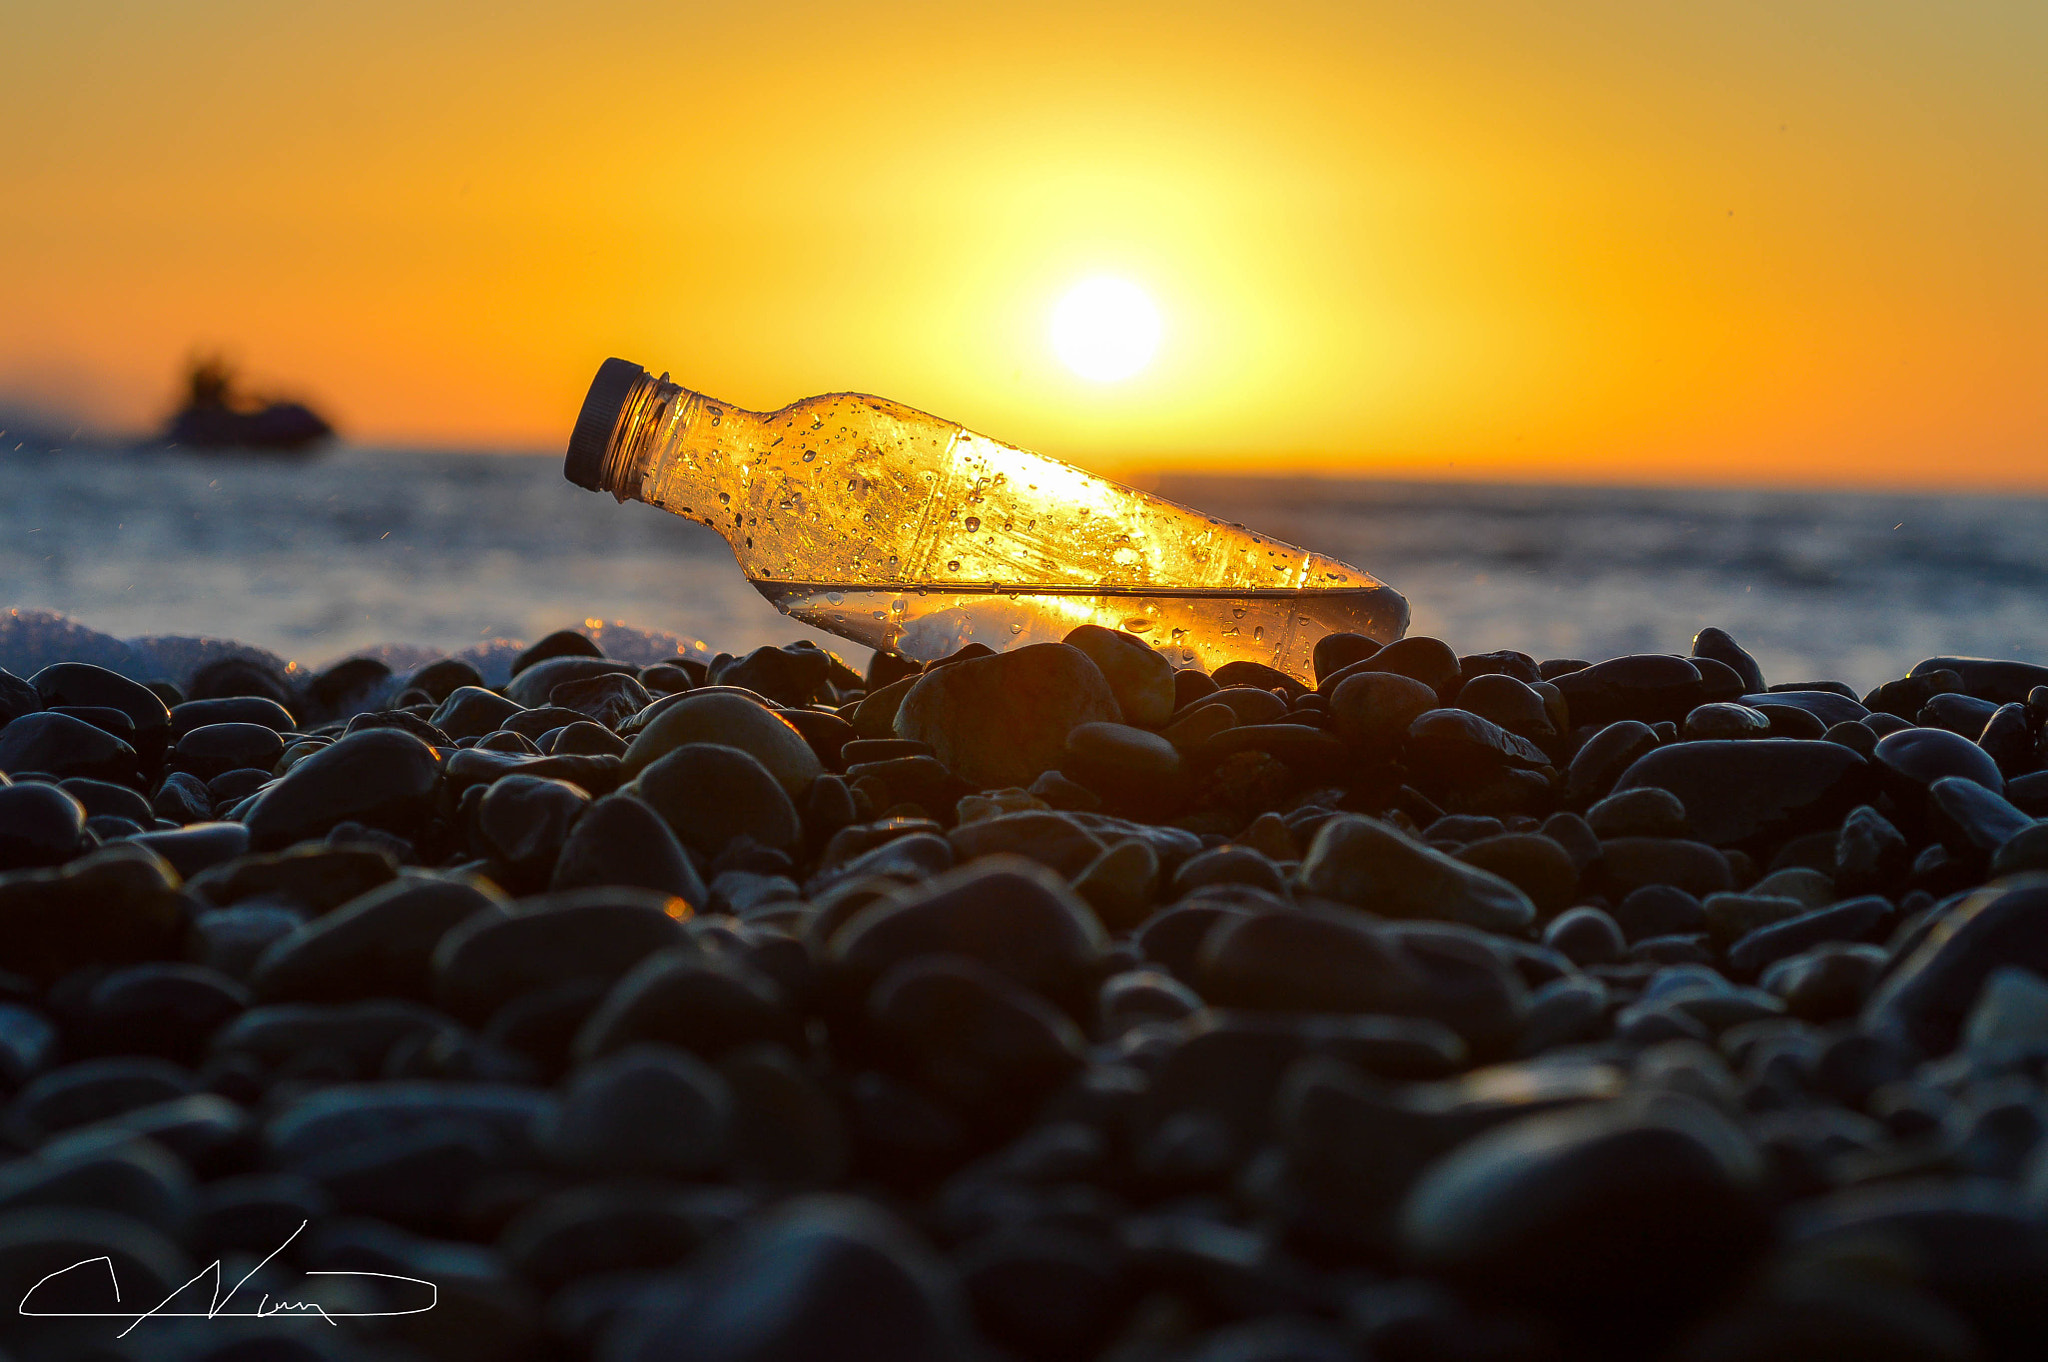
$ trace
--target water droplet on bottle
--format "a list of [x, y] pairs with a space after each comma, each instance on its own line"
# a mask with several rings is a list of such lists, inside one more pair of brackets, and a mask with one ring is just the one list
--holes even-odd
[[721, 504], [730, 504], [731, 498], [729, 493], [725, 492], [719, 492], [719, 500]]
[[802, 461], [807, 463], [815, 460], [816, 456], [816, 451], [807, 450], [802, 457]]
[[956, 572], [960, 570], [961, 565], [959, 560], [949, 560], [947, 565], [948, 570]]
[[718, 409], [713, 408], [710, 413], [710, 424], [715, 427], [721, 426], [721, 414]]
[[1246, 612], [1245, 608], [1234, 608], [1231, 616], [1235, 619], [1241, 619], [1245, 616]]
[[880, 610], [871, 611], [872, 618], [878, 620], [886, 620], [886, 612]]
[[980, 527], [981, 522], [978, 516], [968, 516], [965, 521], [965, 527], [969, 533], [977, 531]]
[[1143, 617], [1133, 617], [1123, 621], [1122, 626], [1124, 630], [1134, 633], [1143, 633], [1152, 627], [1153, 621]]
[[826, 593], [826, 600], [831, 604], [837, 605], [843, 603], [844, 599], [843, 593], [835, 591]]
[[1171, 632], [1171, 641], [1174, 643], [1179, 643], [1185, 638], [1186, 630], [1182, 628], [1174, 628]]
[[1263, 641], [1263, 626], [1255, 626], [1253, 634], [1254, 641]]
[[1012, 623], [1009, 627], [1009, 632], [1013, 635], [1020, 634], [1024, 626], [1020, 623]]

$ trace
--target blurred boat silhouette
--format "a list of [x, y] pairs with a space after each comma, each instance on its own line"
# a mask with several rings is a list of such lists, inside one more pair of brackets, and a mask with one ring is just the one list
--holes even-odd
[[196, 361], [188, 372], [186, 400], [157, 437], [162, 443], [175, 446], [303, 453], [332, 438], [335, 432], [330, 423], [303, 403], [267, 400], [239, 393], [233, 368], [218, 357]]

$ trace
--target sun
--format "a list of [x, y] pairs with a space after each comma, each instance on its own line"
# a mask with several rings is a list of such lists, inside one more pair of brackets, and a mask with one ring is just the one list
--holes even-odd
[[1104, 276], [1087, 279], [1073, 286], [1058, 302], [1051, 313], [1050, 340], [1059, 358], [1078, 375], [1097, 382], [1112, 382], [1128, 378], [1146, 367], [1154, 357], [1162, 334], [1161, 317], [1149, 296], [1136, 285], [1124, 279]]

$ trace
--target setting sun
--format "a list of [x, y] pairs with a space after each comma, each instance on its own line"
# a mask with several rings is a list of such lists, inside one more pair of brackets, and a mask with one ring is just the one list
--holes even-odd
[[1099, 382], [1113, 382], [1132, 376], [1150, 364], [1159, 344], [1162, 328], [1160, 316], [1150, 297], [1136, 285], [1118, 278], [1098, 276], [1072, 287], [1053, 308], [1049, 335], [1057, 356], [1078, 375]]

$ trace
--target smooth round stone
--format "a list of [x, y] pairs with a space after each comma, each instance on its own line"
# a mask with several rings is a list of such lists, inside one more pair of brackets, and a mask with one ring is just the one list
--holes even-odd
[[651, 953], [684, 941], [680, 917], [689, 911], [682, 901], [654, 891], [609, 887], [562, 892], [521, 900], [510, 917], [481, 912], [443, 934], [432, 955], [436, 998], [449, 1012], [461, 1018], [482, 1019], [523, 993], [580, 979], [616, 980]]
[[1673, 838], [1628, 838], [1614, 838], [1602, 843], [1602, 855], [1596, 878], [1611, 899], [1620, 899], [1645, 886], [1672, 886], [1696, 898], [1733, 888], [1733, 877], [1728, 858], [1704, 842]]
[[2013, 966], [2048, 976], [2048, 880], [2026, 877], [1975, 891], [1940, 918], [1926, 937], [1886, 978], [1864, 1008], [1865, 1028], [1905, 1043], [1932, 1057], [1953, 1049], [1969, 1011], [1985, 981], [2001, 966]]
[[577, 711], [609, 729], [646, 707], [654, 699], [634, 674], [620, 672], [569, 681], [556, 685], [546, 698], [549, 706]]
[[1759, 1156], [1741, 1131], [1705, 1104], [1672, 1095], [1641, 1103], [1611, 1103], [1525, 1117], [1471, 1139], [1430, 1168], [1409, 1195], [1400, 1215], [1400, 1238], [1411, 1263], [1460, 1281], [1483, 1282], [1490, 1297], [1511, 1299], [1545, 1316], [1597, 1328], [1608, 1337], [1659, 1339], [1688, 1311], [1712, 1299], [1745, 1268], [1767, 1239], [1767, 1225], [1754, 1196], [1762, 1174]]
[[1378, 641], [1356, 633], [1338, 632], [1326, 635], [1317, 641], [1312, 652], [1312, 668], [1319, 683], [1335, 672], [1369, 658], [1381, 650], [1382, 645]]
[[1083, 722], [1118, 722], [1123, 717], [1107, 680], [1086, 653], [1064, 644], [1042, 644], [933, 668], [922, 675], [903, 696], [892, 721], [895, 736], [926, 742], [945, 767], [978, 788], [1022, 787], [1063, 762], [1067, 734]]
[[1130, 725], [1097, 721], [1076, 725], [1066, 736], [1062, 773], [1082, 784], [1107, 793], [1127, 795], [1161, 795], [1170, 791], [1182, 774], [1182, 756], [1175, 746], [1163, 736]]
[[550, 754], [624, 757], [629, 745], [603, 725], [595, 722], [569, 724], [560, 730], [548, 750]]
[[526, 648], [514, 657], [509, 674], [516, 676], [538, 663], [554, 658], [569, 657], [603, 658], [603, 654], [598, 645], [585, 635], [573, 630], [560, 630], [549, 634]]
[[727, 953], [706, 954], [685, 949], [661, 951], [644, 959], [618, 981], [579, 1030], [572, 1052], [585, 1060], [643, 1042], [661, 1043], [713, 1059], [729, 1050], [759, 1043], [774, 1043], [794, 1049], [804, 1049], [803, 1021], [787, 1007], [779, 986], [759, 970]]
[[2048, 873], [2048, 820], [2034, 822], [2014, 834], [1998, 847], [1992, 859], [1991, 872], [1995, 878], [2035, 871]]
[[1522, 890], [1503, 878], [1410, 841], [1389, 825], [1371, 819], [1346, 814], [1323, 823], [1306, 855], [1298, 876], [1309, 892], [1395, 918], [1433, 918], [1497, 931], [1518, 932], [1535, 919], [1535, 906]]
[[1224, 706], [1232, 712], [1238, 724], [1265, 724], [1281, 722], [1288, 712], [1288, 702], [1268, 689], [1240, 685], [1220, 688], [1204, 700], [1204, 704], [1216, 704]]
[[290, 907], [254, 904], [244, 907], [229, 907], [199, 914], [191, 926], [186, 947], [187, 957], [233, 978], [247, 981], [263, 952], [274, 942], [287, 936], [304, 923], [307, 916], [303, 911]]
[[825, 767], [799, 731], [775, 712], [736, 693], [696, 691], [680, 696], [649, 723], [633, 740], [624, 757], [623, 773], [631, 778], [682, 745], [714, 743], [750, 754], [793, 797], [800, 796]]
[[1543, 833], [1503, 833], [1470, 842], [1453, 854], [1458, 859], [1509, 881], [1530, 897], [1540, 916], [1555, 913], [1570, 905], [1579, 885], [1580, 873], [1564, 846]]
[[1456, 700], [1458, 708], [1473, 713], [1523, 738], [1539, 742], [1547, 741], [1557, 736], [1557, 731], [1541, 695], [1527, 683], [1515, 677], [1499, 673], [1484, 673], [1473, 677], [1458, 690]]
[[1178, 750], [1187, 753], [1198, 751], [1217, 735], [1238, 726], [1237, 712], [1230, 706], [1222, 703], [1198, 702], [1181, 711], [1162, 731], [1161, 735]]
[[1932, 697], [1914, 719], [1919, 726], [1944, 728], [1974, 741], [1999, 707], [1991, 702], [1959, 693], [1944, 693]]
[[1278, 866], [1269, 858], [1253, 848], [1237, 845], [1225, 845], [1208, 850], [1188, 859], [1174, 873], [1171, 883], [1171, 896], [1177, 898], [1206, 885], [1221, 884], [1249, 884], [1277, 894], [1284, 892], [1284, 877]]
[[1643, 755], [1655, 749], [1659, 742], [1656, 732], [1648, 725], [1635, 720], [1624, 720], [1605, 726], [1583, 742], [1569, 763], [1566, 774], [1567, 798], [1582, 806], [1608, 793], [1624, 771]]
[[1427, 771], [1436, 776], [1454, 778], [1511, 767], [1534, 770], [1548, 764], [1550, 758], [1533, 743], [1476, 714], [1458, 707], [1428, 710], [1411, 721], [1403, 746], [1404, 761], [1411, 769]]
[[1690, 830], [1685, 805], [1670, 791], [1652, 786], [1625, 790], [1601, 799], [1587, 811], [1586, 820], [1596, 836], [1603, 840], [1621, 837], [1685, 837]]
[[118, 1057], [78, 1061], [50, 1071], [28, 1083], [7, 1107], [8, 1117], [45, 1136], [118, 1116], [131, 1110], [188, 1095], [197, 1089], [197, 1078], [187, 1069], [158, 1058]]
[[490, 784], [478, 804], [474, 818], [478, 848], [524, 878], [547, 878], [571, 826], [591, 802], [586, 791], [568, 782], [513, 774]]
[[1213, 678], [1197, 667], [1185, 667], [1176, 670], [1174, 676], [1176, 712], [1212, 695], [1220, 688]]
[[431, 998], [433, 979], [432, 956], [441, 937], [461, 923], [508, 916], [508, 903], [484, 882], [467, 882], [410, 872], [294, 929], [265, 948], [248, 976], [255, 995], [267, 1001], [339, 1002], [368, 997]]
[[1768, 736], [1772, 727], [1770, 718], [1759, 710], [1742, 703], [1718, 702], [1698, 706], [1687, 713], [1681, 731], [1686, 741], [1720, 740], [1735, 740]]
[[440, 759], [433, 748], [400, 730], [379, 728], [353, 733], [302, 760], [259, 797], [244, 819], [258, 849], [278, 848], [323, 834], [338, 823], [352, 821], [404, 835], [414, 831], [430, 812], [440, 776]]
[[1176, 708], [1174, 670], [1165, 656], [1132, 634], [1095, 625], [1080, 625], [1061, 641], [1087, 655], [1105, 677], [1127, 724], [1154, 729], [1166, 722]]
[[116, 964], [163, 955], [182, 933], [186, 905], [178, 890], [178, 875], [162, 858], [130, 843], [117, 843], [51, 869], [18, 871], [0, 877], [0, 967], [47, 983], [85, 964]]
[[977, 962], [955, 958], [929, 957], [900, 963], [881, 977], [867, 997], [867, 1020], [875, 1035], [907, 1061], [902, 1067], [921, 1084], [964, 1110], [987, 1116], [992, 1110], [1008, 1113], [1029, 1105], [1079, 1066], [1087, 1043], [1073, 1022], [1050, 1002]]
[[89, 816], [111, 816], [124, 818], [143, 827], [152, 826], [154, 817], [150, 802], [141, 792], [129, 786], [77, 777], [73, 777], [60, 782], [60, 787], [80, 801]]
[[8, 672], [5, 668], [0, 668], [0, 728], [25, 714], [41, 710], [44, 706], [41, 696], [29, 682]]
[[1958, 777], [1943, 777], [1929, 785], [1927, 797], [1928, 822], [1943, 845], [1954, 855], [1979, 864], [2009, 840], [2034, 824], [2034, 820], [2005, 799], [1975, 781]]
[[1970, 740], [1942, 729], [1912, 727], [1879, 740], [1872, 761], [1890, 786], [1902, 796], [1916, 796], [1942, 777], [1955, 776], [1972, 781], [1996, 794], [2004, 790], [2004, 778], [1991, 756]]
[[1647, 786], [1665, 789], [1679, 798], [1699, 839], [1717, 846], [1772, 840], [1829, 827], [1869, 793], [1871, 766], [1854, 752], [1833, 742], [1768, 738], [1747, 740], [1679, 743], [1656, 749], [1637, 759], [1616, 783], [1616, 792]]
[[171, 1236], [182, 1236], [194, 1208], [195, 1189], [191, 1175], [178, 1159], [142, 1139], [122, 1141], [90, 1136], [53, 1141], [31, 1158], [19, 1159], [0, 1167], [0, 1215], [18, 1211], [65, 1208], [127, 1215]]
[[1630, 718], [1647, 724], [1680, 721], [1702, 699], [1703, 679], [1698, 668], [1684, 658], [1661, 654], [1642, 654], [1613, 658], [1551, 679], [1565, 698], [1575, 725], [1606, 724]]
[[1692, 653], [1695, 658], [1707, 658], [1720, 663], [1734, 671], [1741, 681], [1745, 693], [1765, 692], [1766, 686], [1759, 666], [1751, 654], [1744, 649], [1724, 630], [1710, 626], [1699, 631], [1693, 640]]
[[934, 878], [920, 886], [861, 910], [830, 937], [829, 955], [834, 967], [859, 980], [873, 980], [901, 961], [925, 954], [950, 953], [977, 960], [1038, 992], [1061, 998], [1075, 992], [1094, 968], [1107, 944], [1101, 927], [1088, 908], [1059, 877], [1039, 865], [1010, 856], [991, 856]]
[[553, 867], [550, 889], [560, 890], [618, 885], [656, 890], [679, 898], [698, 909], [707, 901], [707, 890], [680, 842], [655, 810], [633, 794], [616, 793], [592, 802], [571, 828]]
[[460, 659], [444, 658], [427, 665], [408, 677], [404, 689], [422, 691], [434, 704], [439, 704], [455, 691], [464, 687], [483, 687], [483, 678], [474, 666]]
[[1620, 927], [1611, 916], [1597, 908], [1583, 905], [1561, 914], [1546, 926], [1542, 942], [1580, 966], [1615, 962], [1626, 955], [1627, 945]]
[[1406, 737], [1413, 722], [1439, 704], [1435, 690], [1422, 680], [1388, 671], [1373, 670], [1352, 673], [1328, 694], [1333, 731], [1345, 741], [1373, 751], [1391, 751]]
[[293, 731], [297, 726], [297, 721], [287, 708], [272, 699], [252, 695], [190, 700], [170, 708], [170, 737], [174, 742], [196, 728], [222, 723], [255, 724], [280, 732]]
[[49, 665], [28, 678], [47, 707], [72, 706], [110, 708], [122, 712], [135, 727], [134, 747], [153, 766], [170, 734], [170, 712], [161, 699], [145, 685], [104, 668], [84, 663], [68, 662]]
[[1089, 904], [1102, 924], [1113, 932], [1135, 928], [1151, 914], [1160, 872], [1159, 856], [1149, 843], [1136, 837], [1120, 840], [1103, 851], [1073, 878], [1073, 891]]
[[697, 1057], [662, 1046], [641, 1044], [580, 1069], [569, 1083], [556, 1122], [543, 1138], [549, 1152], [566, 1166], [597, 1176], [641, 1175], [688, 1178], [712, 1173], [725, 1158], [732, 1107], [732, 1094], [720, 1074]]
[[256, 767], [268, 772], [283, 754], [284, 744], [275, 730], [259, 724], [236, 722], [223, 722], [199, 726], [188, 731], [178, 739], [170, 757], [176, 767], [207, 781], [232, 770]]
[[1402, 675], [1420, 682], [1439, 695], [1445, 693], [1459, 676], [1460, 664], [1457, 654], [1442, 640], [1420, 635], [1401, 639], [1378, 650], [1369, 659], [1374, 671]]
[[547, 704], [554, 688], [565, 683], [612, 674], [633, 676], [637, 685], [637, 668], [630, 664], [600, 657], [580, 656], [556, 656], [532, 664], [516, 672], [503, 689], [507, 698], [524, 707], [531, 708]]
[[[802, 827], [789, 793], [764, 765], [747, 751], [716, 743], [692, 742], [669, 749], [623, 788], [659, 814], [683, 844], [708, 857], [716, 857], [734, 837], [748, 836], [761, 845], [791, 852], [801, 844]], [[806, 745], [803, 754], [816, 761]]]
[[495, 730], [523, 709], [519, 704], [493, 692], [476, 686], [462, 686], [443, 699], [429, 721], [453, 739], [483, 736]]
[[1105, 980], [1097, 994], [1096, 1015], [1099, 1033], [1106, 1038], [1114, 1038], [1133, 1026], [1149, 1022], [1170, 1022], [1193, 1014], [1204, 1006], [1204, 998], [1163, 970], [1142, 968], [1116, 974]]
[[1928, 658], [1915, 665], [1908, 676], [1916, 678], [1942, 671], [1954, 672], [1961, 689], [1971, 695], [1999, 704], [2026, 701], [2034, 688], [2048, 685], [2048, 666], [2017, 661], [1952, 657]]
[[944, 1267], [910, 1230], [875, 1203], [853, 1197], [818, 1195], [793, 1199], [749, 1223], [736, 1242], [709, 1265], [696, 1290], [670, 1304], [616, 1354], [616, 1362], [649, 1362], [686, 1357], [695, 1362], [750, 1362], [771, 1358], [887, 1358], [894, 1362], [953, 1362], [973, 1353], [963, 1311]]
[[20, 717], [0, 729], [0, 773], [35, 771], [59, 778], [80, 777], [123, 783], [135, 782], [138, 768], [135, 749], [111, 733], [71, 715], [45, 710]]
[[0, 787], [0, 872], [57, 866], [92, 849], [94, 841], [86, 832], [87, 809], [77, 797], [59, 786], [36, 781]]
[[761, 647], [720, 667], [715, 661], [707, 678], [711, 683], [744, 687], [777, 704], [795, 707], [809, 704], [823, 695], [831, 669], [831, 658], [820, 649], [812, 646]]
[[148, 1054], [192, 1065], [202, 1057], [211, 1034], [250, 1006], [249, 992], [231, 977], [199, 965], [152, 962], [114, 971], [98, 983], [87, 998], [86, 1027], [94, 1048], [103, 1053]]
[[816, 1187], [833, 1185], [845, 1176], [851, 1155], [845, 1120], [837, 1103], [784, 1047], [758, 1044], [731, 1051], [721, 1058], [717, 1067], [733, 1095], [730, 1147], [731, 1174], [739, 1181], [779, 1187]]
[[1195, 964], [1197, 988], [1204, 999], [1217, 1006], [1293, 1012], [1394, 1013], [1410, 1010], [1424, 980], [1403, 952], [1361, 920], [1334, 911], [1307, 909], [1297, 912], [1218, 915], [1202, 940]]

